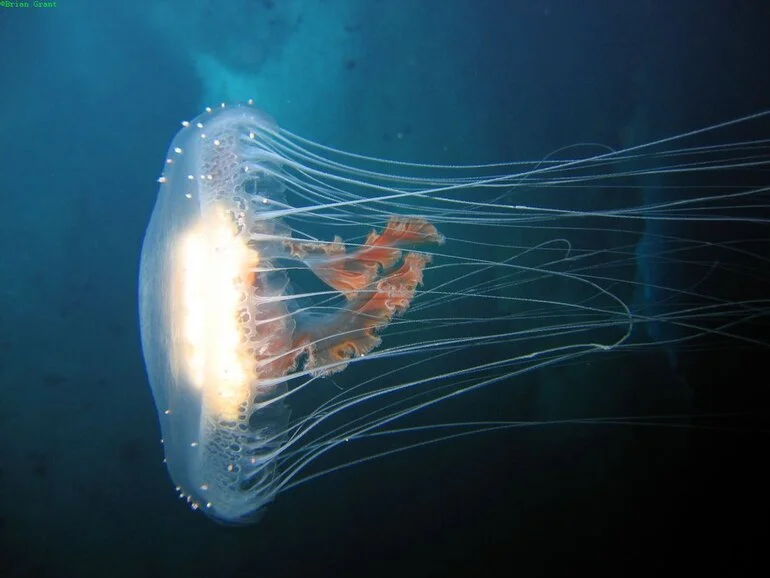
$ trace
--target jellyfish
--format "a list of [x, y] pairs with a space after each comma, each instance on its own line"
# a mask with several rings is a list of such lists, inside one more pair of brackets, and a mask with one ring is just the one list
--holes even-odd
[[[767, 224], [758, 210], [765, 206], [768, 189], [762, 182], [715, 192], [692, 184], [680, 198], [652, 201], [645, 191], [667, 179], [769, 166], [767, 141], [692, 144], [692, 139], [767, 118], [765, 112], [625, 149], [569, 149], [537, 161], [456, 166], [396, 162], [348, 152], [307, 140], [284, 129], [249, 103], [211, 108], [183, 126], [170, 145], [140, 257], [139, 298], [142, 349], [160, 423], [166, 466], [180, 497], [215, 520], [229, 525], [255, 522], [276, 495], [341, 469], [396, 453], [485, 432], [543, 424], [543, 420], [443, 419], [431, 410], [494, 387], [504, 387], [541, 368], [653, 347], [664, 348], [671, 354], [705, 336], [756, 343], [742, 328], [765, 314], [766, 300], [730, 300], [705, 288], [720, 263], [701, 254], [715, 244], [672, 234], [652, 225], [670, 222]], [[716, 244], [722, 253], [761, 262], [759, 251], [728, 240]], [[686, 281], [665, 283], [656, 271], [693, 268]], [[363, 453], [325, 462], [335, 451], [354, 444], [369, 444]], [[749, 265], [730, 269], [738, 278], [751, 278]]]

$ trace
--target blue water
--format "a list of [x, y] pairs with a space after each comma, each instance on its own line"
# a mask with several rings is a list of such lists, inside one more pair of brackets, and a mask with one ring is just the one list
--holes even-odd
[[[486, 391], [436, 417], [453, 420], [476, 409], [515, 405], [522, 419], [555, 419], [568, 411], [576, 415], [668, 414], [680, 406], [695, 414], [719, 414], [721, 418], [694, 422], [719, 429], [614, 426], [529, 428], [500, 435], [486, 434], [346, 470], [278, 497], [259, 524], [242, 530], [218, 527], [176, 499], [162, 460], [158, 422], [140, 353], [136, 290], [140, 246], [155, 198], [168, 144], [183, 120], [193, 119], [205, 106], [253, 98], [286, 129], [332, 146], [389, 158], [447, 164], [542, 158], [565, 145], [594, 142], [618, 149], [770, 108], [770, 93], [764, 68], [770, 48], [766, 32], [770, 11], [761, 1], [728, 8], [722, 1], [693, 6], [653, 0], [632, 7], [620, 2], [409, 0], [299, 0], [220, 3], [171, 1], [159, 4], [58, 2], [55, 8], [0, 8], [0, 152], [0, 471], [0, 576], [206, 576], [239, 573], [262, 576], [375, 575], [405, 576], [494, 574], [493, 567], [533, 576], [594, 569], [648, 572], [665, 568], [729, 568], [735, 575], [760, 560], [759, 538], [744, 521], [768, 510], [762, 455], [766, 455], [767, 395], [752, 371], [762, 369], [764, 325], [751, 325], [740, 348], [715, 339], [697, 347], [667, 346], [624, 361], [609, 359], [535, 374], [512, 389]], [[730, 268], [705, 278], [678, 265], [650, 259], [639, 244], [636, 276], [648, 286], [627, 298], [638, 308], [682, 306], [654, 289], [663, 286], [719, 293], [735, 301], [766, 298], [768, 270], [755, 270], [756, 283], [733, 285]], [[766, 250], [766, 227], [639, 222], [637, 234], [678, 236]], [[767, 186], [767, 168], [678, 184]], [[636, 202], [666, 200], [668, 192], [652, 178], [635, 189]], [[734, 140], [767, 138], [767, 126], [754, 123], [728, 134]], [[585, 209], [606, 199], [588, 190], [574, 204]], [[732, 250], [719, 256], [737, 269], [750, 265]], [[648, 331], [661, 342], [678, 336], [661, 324]]]

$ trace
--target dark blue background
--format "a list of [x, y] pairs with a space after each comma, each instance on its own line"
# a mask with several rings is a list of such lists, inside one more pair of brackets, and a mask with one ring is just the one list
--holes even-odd
[[[161, 461], [155, 412], [140, 356], [136, 315], [136, 282], [139, 250], [167, 147], [181, 120], [194, 117], [204, 105], [252, 96], [287, 129], [349, 150], [426, 162], [538, 159], [562, 145], [598, 141], [617, 148], [770, 108], [767, 74], [770, 12], [767, 2], [609, 1], [322, 1], [88, 3], [60, 1], [56, 9], [0, 9], [0, 376], [0, 576], [207, 576], [239, 573], [258, 576], [373, 575], [566, 575], [589, 569], [617, 573], [718, 570], [741, 576], [762, 558], [752, 524], [762, 525], [767, 514], [766, 429], [754, 419], [721, 417], [715, 430], [554, 427], [484, 436], [346, 470], [279, 498], [259, 525], [245, 529], [221, 528], [176, 502]], [[637, 358], [630, 373], [640, 383], [689, 383], [693, 413], [766, 412], [761, 353], [749, 348], [724, 352], [678, 352], [676, 375], [663, 354]], [[600, 363], [581, 375], [585, 401], [612, 380], [612, 372]], [[715, 277], [713, 288], [735, 299], [754, 297], [755, 287], [732, 287], [729, 278]], [[675, 270], [648, 268], [647, 275], [685, 286], [690, 280]], [[708, 240], [714, 230], [695, 228], [667, 232]], [[518, 389], [518, 397], [536, 396], [537, 378]], [[724, 229], [718, 235], [766, 235], [766, 231]], [[673, 454], [689, 435], [693, 445], [682, 460]], [[212, 67], [211, 58], [233, 73], [227, 82]], [[767, 138], [751, 126], [735, 138]], [[474, 403], [496, 403], [492, 392]], [[566, 368], [560, 379], [577, 380]]]

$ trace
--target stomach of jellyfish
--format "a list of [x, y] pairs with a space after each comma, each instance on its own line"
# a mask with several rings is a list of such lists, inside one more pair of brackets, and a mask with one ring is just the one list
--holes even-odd
[[704, 348], [766, 347], [756, 329], [766, 316], [768, 301], [760, 289], [755, 296], [744, 287], [765, 287], [762, 271], [770, 157], [768, 141], [733, 138], [736, 129], [766, 130], [770, 116], [767, 112], [621, 150], [575, 147], [538, 161], [464, 166], [427, 165], [389, 161], [330, 148], [290, 133], [249, 105], [212, 108], [182, 128], [171, 145], [143, 248], [139, 287], [143, 352], [161, 426], [167, 467], [180, 496], [220, 523], [252, 523], [277, 495], [355, 465], [494, 432], [562, 426], [591, 427], [649, 424], [687, 426], [690, 397], [685, 383], [642, 384], [648, 402], [629, 406], [629, 383], [609, 388], [598, 379], [639, 357], [674, 371], [681, 355]]

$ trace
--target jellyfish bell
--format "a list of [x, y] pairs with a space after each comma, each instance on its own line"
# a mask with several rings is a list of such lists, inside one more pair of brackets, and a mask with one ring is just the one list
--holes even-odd
[[[659, 222], [767, 223], [748, 208], [765, 206], [768, 189], [760, 184], [717, 192], [691, 187], [683, 198], [645, 201], [650, 180], [769, 166], [770, 156], [766, 140], [703, 146], [688, 144], [688, 139], [738, 124], [766, 119], [766, 113], [619, 151], [593, 148], [588, 154], [527, 162], [461, 166], [427, 165], [389, 161], [335, 150], [287, 132], [250, 105], [212, 108], [184, 126], [172, 142], [142, 249], [139, 283], [140, 324], [145, 362], [161, 425], [167, 467], [181, 497], [220, 523], [251, 523], [277, 494], [342, 468], [387, 455], [486, 432], [561, 422], [634, 421], [609, 414], [601, 419], [556, 411], [533, 420], [467, 414], [449, 417], [435, 410], [511, 384], [540, 368], [580, 364], [595, 354], [617, 354], [658, 346], [673, 351], [708, 334], [741, 341], [741, 323], [765, 314], [766, 301], [730, 301], [701, 289], [718, 266], [699, 254], [711, 244], [645, 226]], [[652, 273], [673, 265], [694, 269], [687, 282], [668, 286]], [[759, 252], [722, 241], [719, 251], [759, 260]], [[328, 457], [356, 443], [361, 449], [336, 461]], [[743, 264], [732, 273], [751, 276]]]
[[[298, 369], [298, 358], [303, 355], [302, 370], [313, 375], [326, 375], [343, 370], [349, 359], [365, 355], [381, 342], [377, 332], [409, 307], [429, 256], [403, 251], [403, 247], [444, 242], [434, 226], [420, 218], [391, 216], [381, 232], [371, 232], [362, 246], [349, 251], [338, 238], [329, 242], [295, 237], [282, 220], [294, 212], [284, 199], [285, 184], [280, 177], [284, 160], [256, 137], [276, 132], [273, 124], [251, 108], [236, 107], [205, 114], [186, 126], [172, 143], [157, 202], [145, 237], [140, 268], [140, 310], [143, 346], [150, 381], [160, 414], [166, 461], [182, 497], [217, 518], [229, 522], [245, 521], [273, 496], [276, 460], [286, 440], [289, 412], [283, 399], [288, 375]], [[325, 293], [343, 294], [346, 304], [333, 310], [306, 312], [290, 306], [288, 273], [277, 260], [300, 262], [329, 287]]]

